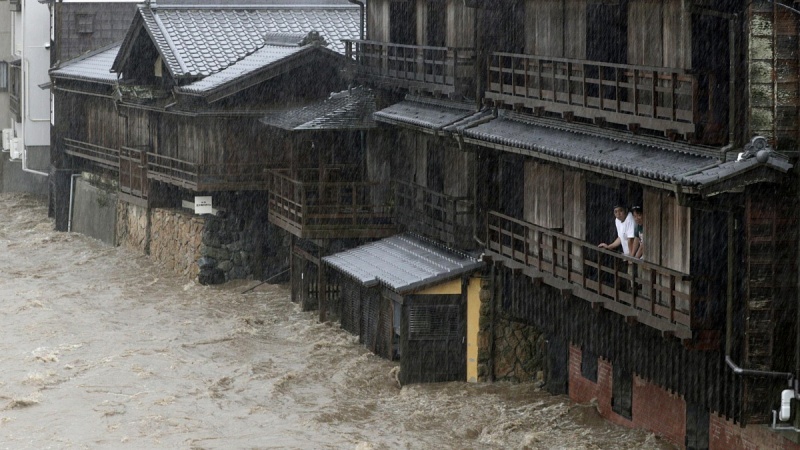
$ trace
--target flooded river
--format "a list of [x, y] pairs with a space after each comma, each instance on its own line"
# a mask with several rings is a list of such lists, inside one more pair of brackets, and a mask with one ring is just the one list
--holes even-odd
[[159, 449], [327, 448], [366, 449], [402, 448], [419, 449], [521, 448], [538, 449], [672, 449], [652, 435], [611, 425], [601, 420], [592, 405], [571, 405], [566, 397], [551, 396], [532, 384], [481, 384], [451, 383], [398, 387], [394, 377], [395, 364], [372, 355], [350, 335], [331, 323], [318, 324], [313, 313], [303, 312], [289, 301], [288, 287], [268, 284], [243, 295], [254, 281], [207, 287], [168, 272], [149, 258], [72, 233], [55, 233], [44, 203], [27, 195], [0, 193], [0, 449], [93, 449], [102, 448]]

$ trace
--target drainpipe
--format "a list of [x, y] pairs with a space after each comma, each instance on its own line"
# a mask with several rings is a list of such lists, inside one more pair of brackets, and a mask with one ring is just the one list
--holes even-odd
[[360, 9], [360, 40], [365, 40], [365, 2], [360, 0], [348, 0], [350, 3], [358, 5]]
[[69, 203], [68, 214], [68, 223], [67, 232], [71, 231], [72, 216], [75, 180], [77, 177], [81, 177], [81, 174], [71, 174], [70, 185]]
[[35, 170], [31, 169], [27, 167], [27, 149], [23, 149], [22, 156], [22, 171], [42, 176], [49, 176], [49, 173]]

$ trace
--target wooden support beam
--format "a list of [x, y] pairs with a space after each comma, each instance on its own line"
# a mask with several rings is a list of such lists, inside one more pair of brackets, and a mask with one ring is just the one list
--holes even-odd
[[570, 111], [566, 111], [562, 113], [562, 115], [563, 119], [567, 122], [570, 123], [574, 121], [574, 112]]
[[572, 297], [573, 293], [572, 289], [565, 288], [561, 288], [563, 289], [560, 289], [561, 295], [564, 301], [568, 300]]
[[593, 121], [595, 125], [601, 128], [605, 128], [607, 124], [606, 118], [602, 117], [594, 117]]
[[629, 123], [628, 126], [628, 130], [634, 134], [639, 134], [640, 128], [641, 128], [640, 124], [636, 123]]
[[540, 117], [544, 116], [545, 112], [545, 108], [543, 107], [538, 106], [533, 108], [533, 112], [535, 116]]

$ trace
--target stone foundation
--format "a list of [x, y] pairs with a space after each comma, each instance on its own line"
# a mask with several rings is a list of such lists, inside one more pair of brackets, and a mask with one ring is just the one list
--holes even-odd
[[201, 256], [201, 241], [203, 237], [206, 221], [203, 216], [197, 216], [188, 211], [169, 209], [152, 209], [150, 216], [151, 223], [150, 242], [149, 247], [151, 256], [162, 263], [170, 270], [193, 279], [198, 276], [199, 268], [197, 262]]
[[117, 206], [117, 244], [143, 254], [148, 254], [174, 272], [195, 279], [201, 272], [200, 263], [202, 258], [203, 273], [215, 275], [202, 277], [201, 282], [221, 282], [235, 279], [266, 278], [285, 269], [288, 259], [289, 235], [266, 221], [265, 214], [251, 208], [231, 208], [219, 216], [198, 216], [188, 210], [168, 208], [147, 208], [120, 201]]
[[122, 246], [143, 254], [149, 254], [149, 238], [150, 226], [147, 208], [122, 201], [118, 201], [117, 206], [116, 235], [116, 241], [117, 245]]
[[478, 381], [490, 380], [519, 382], [534, 381], [543, 381], [543, 371], [546, 361], [546, 348], [544, 335], [531, 325], [519, 321], [511, 320], [496, 308], [492, 312], [492, 284], [490, 278], [486, 277], [481, 280], [479, 331], [478, 342]]

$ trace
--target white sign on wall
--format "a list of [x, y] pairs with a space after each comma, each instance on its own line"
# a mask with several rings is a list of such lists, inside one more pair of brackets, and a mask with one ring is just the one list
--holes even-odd
[[194, 209], [196, 214], [212, 214], [212, 196], [195, 196], [195, 202]]

